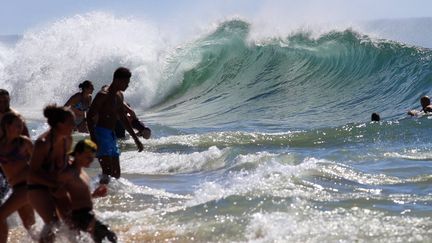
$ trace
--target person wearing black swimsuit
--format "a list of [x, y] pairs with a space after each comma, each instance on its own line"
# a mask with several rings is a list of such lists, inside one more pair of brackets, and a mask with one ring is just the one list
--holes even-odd
[[17, 211], [21, 219], [24, 226], [32, 236], [31, 228], [35, 221], [35, 217], [34, 212], [27, 198], [27, 190], [26, 186], [27, 182], [27, 176], [29, 171], [29, 167], [28, 163], [32, 154], [33, 146], [31, 140], [27, 137], [22, 135], [23, 125], [23, 121], [19, 115], [13, 112], [7, 112], [3, 117], [0, 123], [2, 134], [0, 137], [0, 165], [8, 181], [12, 188], [12, 193], [0, 207], [0, 243], [4, 243], [7, 242], [8, 234], [8, 225], [6, 219], [13, 213]]
[[72, 140], [71, 134], [75, 126], [73, 113], [69, 108], [50, 105], [44, 108], [44, 115], [47, 119], [50, 129], [39, 137], [35, 142], [33, 153], [30, 163], [30, 172], [27, 181], [27, 186], [30, 203], [43, 220], [45, 224], [44, 228], [41, 233], [41, 242], [54, 242], [54, 236], [52, 229], [57, 223], [60, 218], [66, 218], [70, 209], [70, 201], [66, 192], [59, 185], [57, 177], [60, 172], [67, 167], [68, 161], [68, 152], [70, 151]]

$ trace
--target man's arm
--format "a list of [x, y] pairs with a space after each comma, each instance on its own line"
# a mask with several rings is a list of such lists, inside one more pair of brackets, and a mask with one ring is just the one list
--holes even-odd
[[134, 140], [138, 148], [139, 153], [140, 152], [143, 150], [143, 146], [139, 139], [133, 130], [133, 129], [127, 117], [126, 111], [124, 106], [123, 96], [120, 94], [119, 93], [117, 97], [121, 100], [121, 104], [123, 104], [118, 107], [117, 113], [120, 120], [125, 128], [132, 137]]
[[407, 115], [414, 116], [416, 116], [418, 113], [419, 112], [415, 110], [411, 110], [407, 112]]
[[[28, 136], [26, 137], [30, 138], [30, 136], [28, 128], [25, 122], [23, 124], [23, 130], [21, 134], [21, 135]], [[19, 112], [11, 108], [10, 107], [10, 111], [15, 113], [16, 114], [20, 114]]]
[[97, 144], [97, 142], [94, 129], [95, 125], [95, 118], [102, 106], [104, 99], [105, 98], [103, 94], [99, 93], [98, 93], [95, 98], [91, 104], [89, 109], [87, 113], [87, 118], [86, 120], [88, 129], [90, 134], [91, 140]]
[[137, 119], [136, 115], [135, 113], [129, 105], [125, 102], [123, 102], [124, 109], [126, 114], [129, 114], [132, 120]]
[[30, 136], [28, 128], [25, 122], [24, 121], [23, 128], [21, 135], [23, 135], [29, 138], [30, 138]]

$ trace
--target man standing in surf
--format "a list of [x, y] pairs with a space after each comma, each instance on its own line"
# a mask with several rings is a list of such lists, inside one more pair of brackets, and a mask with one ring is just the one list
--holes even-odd
[[[97, 94], [90, 107], [87, 114], [87, 123], [91, 139], [97, 144], [98, 148], [97, 156], [102, 169], [102, 176], [100, 180], [100, 184], [108, 184], [110, 176], [118, 179], [120, 176], [120, 166], [119, 161], [120, 151], [118, 147], [115, 132], [115, 127], [117, 119], [121, 121], [128, 132], [134, 140], [140, 153], [144, 147], [133, 130], [125, 112], [123, 105], [124, 100], [122, 92], [126, 90], [130, 81], [131, 73], [128, 68], [120, 67], [113, 73], [113, 80], [108, 89], [102, 90]], [[97, 121], [95, 125], [95, 120]]]

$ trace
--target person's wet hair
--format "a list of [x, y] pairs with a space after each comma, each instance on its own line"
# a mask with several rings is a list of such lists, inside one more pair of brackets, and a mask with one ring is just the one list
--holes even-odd
[[422, 97], [421, 97], [420, 101], [422, 106], [424, 107], [430, 105], [431, 102], [429, 97], [428, 96], [424, 96]]
[[380, 117], [378, 113], [372, 113], [371, 117], [371, 121], [380, 121]]
[[83, 90], [89, 88], [93, 87], [93, 85], [91, 81], [87, 80], [83, 81], [85, 82], [80, 83], [78, 87]]
[[8, 112], [6, 113], [5, 113], [1, 120], [0, 124], [0, 128], [2, 132], [2, 137], [0, 137], [0, 141], [2, 141], [4, 139], [6, 139], [7, 133], [7, 127], [11, 125], [16, 119], [22, 119], [20, 115], [14, 112]]
[[0, 89], [0, 96], [10, 96], [10, 95], [8, 91], [4, 89]]
[[89, 139], [85, 139], [81, 140], [75, 145], [74, 150], [69, 154], [73, 156], [77, 153], [90, 152], [91, 152], [95, 153], [97, 150], [97, 146], [94, 142]]
[[73, 114], [72, 112], [69, 108], [61, 106], [58, 106], [54, 104], [53, 105], [49, 105], [44, 108], [43, 113], [46, 118], [48, 123], [51, 128], [55, 128], [56, 127], [58, 123], [62, 123], [66, 121], [66, 119], [72, 116], [73, 118]]
[[113, 79], [121, 79], [130, 78], [132, 75], [129, 69], [124, 67], [120, 67], [118, 68], [117, 68], [113, 75]]

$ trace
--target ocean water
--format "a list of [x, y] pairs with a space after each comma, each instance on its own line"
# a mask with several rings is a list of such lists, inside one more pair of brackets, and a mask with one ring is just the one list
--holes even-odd
[[[153, 138], [144, 141], [145, 151], [138, 153], [131, 139], [120, 141], [122, 178], [109, 184], [109, 196], [94, 201], [97, 218], [113, 227], [121, 242], [407, 242], [432, 242], [432, 180], [431, 117], [408, 118], [406, 110], [419, 107], [419, 96], [431, 95], [432, 71], [430, 43], [425, 39], [387, 38], [394, 22], [369, 23], [368, 28], [352, 27], [330, 29], [322, 33], [300, 29], [288, 35], [253, 39], [254, 23], [238, 19], [230, 19], [213, 26], [193, 37], [176, 39], [162, 33], [149, 23], [97, 13], [73, 16], [9, 39], [0, 45], [0, 86], [11, 91], [13, 104], [26, 118], [34, 139], [47, 128], [41, 113], [43, 106], [49, 103], [64, 103], [83, 79], [93, 80], [97, 89], [110, 81], [113, 70], [120, 65], [129, 67], [133, 74], [131, 85], [124, 95], [142, 120], [153, 130]], [[29, 241], [15, 214], [9, 221], [11, 225], [11, 242]], [[69, 242], [72, 235], [63, 227], [58, 234], [58, 242]], [[88, 171], [95, 184], [100, 169], [96, 161]], [[380, 113], [382, 121], [378, 123], [369, 122], [372, 111]], [[381, 38], [377, 30], [390, 26]], [[87, 235], [80, 235], [79, 241], [90, 241]], [[74, 140], [84, 138], [85, 134], [74, 134]], [[43, 227], [39, 218], [37, 228]]]

